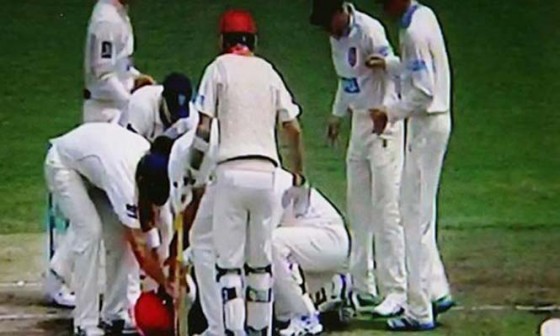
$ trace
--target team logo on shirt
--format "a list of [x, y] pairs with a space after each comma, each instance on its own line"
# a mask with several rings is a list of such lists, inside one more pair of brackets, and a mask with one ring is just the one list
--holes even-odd
[[356, 66], [357, 62], [358, 55], [357, 54], [357, 48], [355, 47], [350, 47], [348, 51], [348, 61], [351, 67], [352, 65], [352, 67]]
[[108, 41], [103, 41], [101, 45], [101, 58], [106, 58], [110, 59], [112, 55], [112, 43]]

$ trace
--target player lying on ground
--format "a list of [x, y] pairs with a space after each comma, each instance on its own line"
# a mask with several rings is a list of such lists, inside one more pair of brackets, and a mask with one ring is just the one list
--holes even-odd
[[[138, 263], [146, 274], [153, 279], [173, 297], [176, 292], [172, 283], [167, 279], [157, 255], [147, 243], [148, 241], [140, 220], [143, 215], [138, 213], [138, 206], [143, 200], [161, 207], [169, 196], [169, 184], [152, 185], [146, 177], [167, 169], [167, 158], [157, 153], [148, 153], [150, 145], [147, 140], [115, 124], [92, 123], [83, 125], [64, 135], [51, 141], [52, 146], [49, 151], [45, 163], [45, 173], [48, 186], [64, 214], [70, 221], [69, 229], [74, 231], [75, 240], [72, 250], [75, 260], [74, 282], [76, 290], [76, 308], [74, 314], [74, 334], [88, 336], [105, 334], [98, 326], [100, 318], [109, 327], [122, 326], [128, 318], [127, 286], [129, 274], [138, 274]], [[102, 239], [105, 244], [107, 254], [106, 265], [107, 283], [101, 315], [99, 311], [99, 294], [97, 281], [99, 269], [99, 250]]]

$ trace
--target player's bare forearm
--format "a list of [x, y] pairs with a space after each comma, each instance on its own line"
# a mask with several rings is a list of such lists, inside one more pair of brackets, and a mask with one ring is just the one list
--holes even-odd
[[291, 172], [298, 174], [303, 174], [303, 164], [304, 150], [302, 132], [300, 125], [297, 119], [292, 121], [283, 123], [283, 130], [287, 144], [288, 151], [290, 159], [290, 164], [288, 168]]
[[125, 234], [126, 238], [129, 243], [134, 254], [140, 266], [148, 276], [155, 280], [159, 285], [166, 286], [166, 277], [160, 262], [157, 257], [157, 253], [153, 253], [148, 247], [144, 238], [144, 233], [139, 229], [135, 229], [125, 228]]
[[[196, 130], [196, 137], [200, 139], [205, 142], [209, 142], [210, 139], [212, 118], [200, 112], [200, 118], [199, 123]], [[196, 170], [199, 170], [203, 160], [204, 156], [204, 152], [198, 150], [194, 150], [192, 154], [191, 167]]]

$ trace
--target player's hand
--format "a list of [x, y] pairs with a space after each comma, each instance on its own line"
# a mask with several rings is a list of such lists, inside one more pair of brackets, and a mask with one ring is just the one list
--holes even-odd
[[380, 69], [385, 70], [386, 68], [386, 63], [385, 59], [381, 56], [377, 55], [372, 55], [367, 58], [365, 64], [368, 68], [375, 69]]
[[160, 292], [162, 292], [174, 301], [178, 299], [179, 297], [179, 289], [176, 284], [175, 281], [168, 280], [165, 284]]
[[328, 122], [327, 131], [327, 139], [329, 146], [333, 147], [337, 144], [339, 135], [340, 133], [341, 122], [341, 118], [336, 116], [331, 116]]
[[387, 126], [388, 122], [388, 117], [387, 113], [384, 108], [378, 108], [370, 110], [370, 118], [372, 119], [373, 123], [373, 127], [374, 131], [377, 135], [381, 135], [385, 130]]
[[142, 74], [135, 78], [134, 82], [134, 86], [131, 92], [133, 93], [139, 89], [145, 86], [152, 85], [156, 84], [156, 82], [151, 76], [144, 74]]
[[310, 204], [310, 195], [311, 189], [309, 184], [304, 176], [299, 174], [294, 174], [292, 187], [285, 192], [282, 197], [282, 204], [283, 208], [287, 208], [289, 205], [293, 206], [294, 214], [297, 218], [306, 214], [309, 208]]

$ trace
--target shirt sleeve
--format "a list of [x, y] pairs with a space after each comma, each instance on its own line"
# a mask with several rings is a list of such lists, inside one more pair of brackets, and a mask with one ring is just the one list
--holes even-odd
[[289, 91], [284, 82], [278, 73], [274, 71], [274, 76], [276, 95], [276, 109], [278, 113], [278, 118], [281, 123], [292, 121], [296, 119], [300, 115], [301, 111], [299, 106], [295, 103], [292, 95]]
[[387, 107], [390, 121], [395, 121], [407, 118], [413, 115], [423, 113], [427, 110], [433, 100], [434, 92], [434, 77], [431, 68], [433, 62], [427, 39], [420, 34], [410, 33], [405, 37], [404, 45], [406, 58], [403, 60], [404, 66], [403, 73], [404, 79], [411, 84], [403, 94], [401, 100]]
[[206, 69], [202, 78], [194, 105], [197, 111], [210, 117], [216, 117], [217, 113], [218, 100], [218, 90], [220, 85], [222, 85], [222, 81], [217, 63], [211, 63]]
[[384, 74], [380, 74], [380, 76], [384, 76], [384, 80], [385, 96], [383, 100], [383, 104], [392, 103], [395, 99], [395, 86], [400, 74], [400, 58], [396, 56], [392, 47], [387, 37], [384, 27], [379, 23], [375, 23], [370, 26], [366, 35], [366, 47], [371, 55], [384, 58], [387, 70]]
[[139, 229], [141, 228], [139, 219], [137, 198], [135, 194], [135, 184], [131, 179], [131, 178], [122, 177], [113, 179], [105, 190], [111, 204], [121, 223], [127, 227], [133, 229]]
[[130, 130], [140, 135], [145, 138], [150, 137], [153, 130], [153, 126], [155, 122], [153, 119], [154, 114], [149, 109], [150, 104], [142, 99], [142, 96], [138, 94], [134, 94], [129, 101], [128, 106], [125, 113], [127, 119], [123, 118], [124, 126]]
[[93, 75], [100, 81], [105, 83], [108, 92], [112, 93], [114, 101], [126, 102], [130, 97], [130, 93], [118, 79], [116, 74], [117, 70], [117, 65], [118, 51], [120, 48], [119, 42], [122, 38], [123, 33], [119, 25], [108, 22], [99, 22], [93, 31], [90, 41], [91, 45], [89, 46], [91, 53], [91, 67], [93, 71]]
[[341, 118], [346, 116], [348, 112], [349, 106], [348, 94], [344, 90], [344, 86], [341, 79], [339, 79], [338, 86], [335, 98], [333, 105], [332, 112], [333, 115]]

